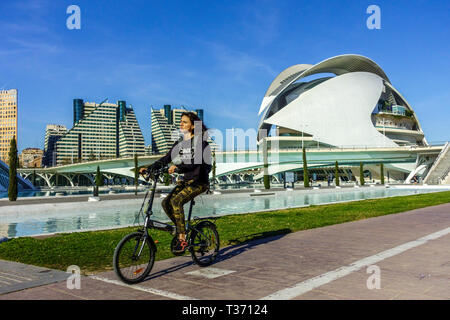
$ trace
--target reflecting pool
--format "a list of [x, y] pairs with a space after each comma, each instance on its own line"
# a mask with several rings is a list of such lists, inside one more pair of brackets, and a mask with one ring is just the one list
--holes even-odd
[[[115, 228], [128, 226], [136, 224], [136, 216], [142, 204], [142, 199], [123, 199], [119, 200], [106, 200], [98, 202], [49, 203], [39, 204], [6, 206], [0, 207], [0, 237], [5, 236], [10, 238], [15, 237], [74, 231]], [[366, 199], [379, 198], [443, 191], [443, 189], [366, 187], [368, 188], [350, 188], [319, 190], [303, 190], [264, 192], [231, 193], [216, 195], [202, 195], [196, 198], [196, 205], [193, 211], [193, 216], [216, 216], [304, 206]], [[153, 219], [168, 220], [161, 208], [161, 198], [156, 195], [153, 210]], [[188, 211], [188, 203], [185, 207], [186, 216]]]

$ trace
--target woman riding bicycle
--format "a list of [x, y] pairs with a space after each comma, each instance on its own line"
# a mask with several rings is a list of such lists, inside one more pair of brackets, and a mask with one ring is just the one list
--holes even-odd
[[183, 252], [188, 245], [186, 238], [185, 218], [184, 214], [183, 205], [208, 189], [209, 181], [209, 173], [211, 169], [211, 156], [210, 147], [206, 139], [206, 134], [207, 128], [196, 114], [192, 112], [184, 112], [181, 117], [180, 128], [183, 138], [175, 142], [167, 154], [146, 169], [141, 169], [141, 173], [161, 168], [172, 163], [168, 170], [169, 174], [176, 173], [184, 174], [183, 179], [178, 180], [175, 187], [162, 202], [162, 206], [166, 214], [176, 226], [176, 232], [178, 236], [178, 241], [173, 251], [177, 253]]

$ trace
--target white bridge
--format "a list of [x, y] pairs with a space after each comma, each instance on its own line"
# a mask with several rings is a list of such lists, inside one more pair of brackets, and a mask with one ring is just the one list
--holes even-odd
[[[449, 143], [444, 144], [446, 145], [422, 147], [407, 146], [403, 147], [390, 147], [312, 148], [306, 149], [308, 169], [333, 168], [336, 160], [340, 168], [348, 168], [354, 176], [359, 176], [359, 164], [363, 163], [365, 169], [369, 170], [375, 178], [379, 172], [379, 165], [383, 163], [386, 171], [391, 172], [391, 177], [409, 183], [411, 178], [415, 175], [421, 176], [425, 183], [434, 184], [449, 183]], [[116, 158], [118, 159], [102, 160], [71, 164], [48, 168], [35, 168], [19, 169], [18, 171], [21, 176], [32, 181], [32, 176], [39, 177], [44, 180], [47, 187], [55, 186], [56, 175], [62, 177], [65, 185], [75, 186], [81, 177], [93, 185], [97, 166], [105, 178], [113, 180], [118, 178], [132, 183], [134, 176], [134, 158]], [[232, 183], [241, 181], [262, 179], [264, 163], [262, 151], [251, 150], [249, 151], [231, 151], [217, 152], [213, 160], [216, 164], [215, 177], [217, 182], [225, 182]], [[279, 174], [290, 171], [303, 170], [302, 149], [282, 149], [277, 151], [269, 150], [267, 154], [267, 173], [272, 176], [275, 181], [279, 182]], [[138, 167], [148, 166], [159, 159], [162, 155], [140, 156], [138, 160]]]

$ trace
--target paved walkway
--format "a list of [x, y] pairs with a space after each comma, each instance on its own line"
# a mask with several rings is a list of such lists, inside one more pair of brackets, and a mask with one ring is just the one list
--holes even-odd
[[219, 261], [206, 269], [193, 265], [189, 256], [179, 257], [156, 262], [148, 279], [137, 285], [130, 286], [122, 284], [112, 271], [81, 278], [81, 289], [67, 289], [66, 280], [0, 295], [0, 299], [194, 299], [404, 299], [450, 299], [450, 212], [450, 203], [391, 215], [292, 233], [287, 235], [268, 238], [222, 249]]

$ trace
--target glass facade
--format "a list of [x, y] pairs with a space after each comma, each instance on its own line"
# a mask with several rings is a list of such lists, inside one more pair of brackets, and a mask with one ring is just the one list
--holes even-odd
[[118, 101], [119, 119], [119, 121], [123, 121], [125, 120], [126, 110], [126, 102], [124, 101]]
[[171, 125], [173, 124], [173, 118], [171, 110], [171, 105], [164, 105], [164, 116], [166, 117], [167, 121], [168, 124]]
[[196, 109], [195, 111], [197, 114], [201, 121], [203, 121], [203, 109]]
[[82, 99], [74, 99], [73, 102], [73, 109], [74, 115], [73, 122], [74, 126], [78, 121], [82, 119], [84, 115], [84, 103]]

